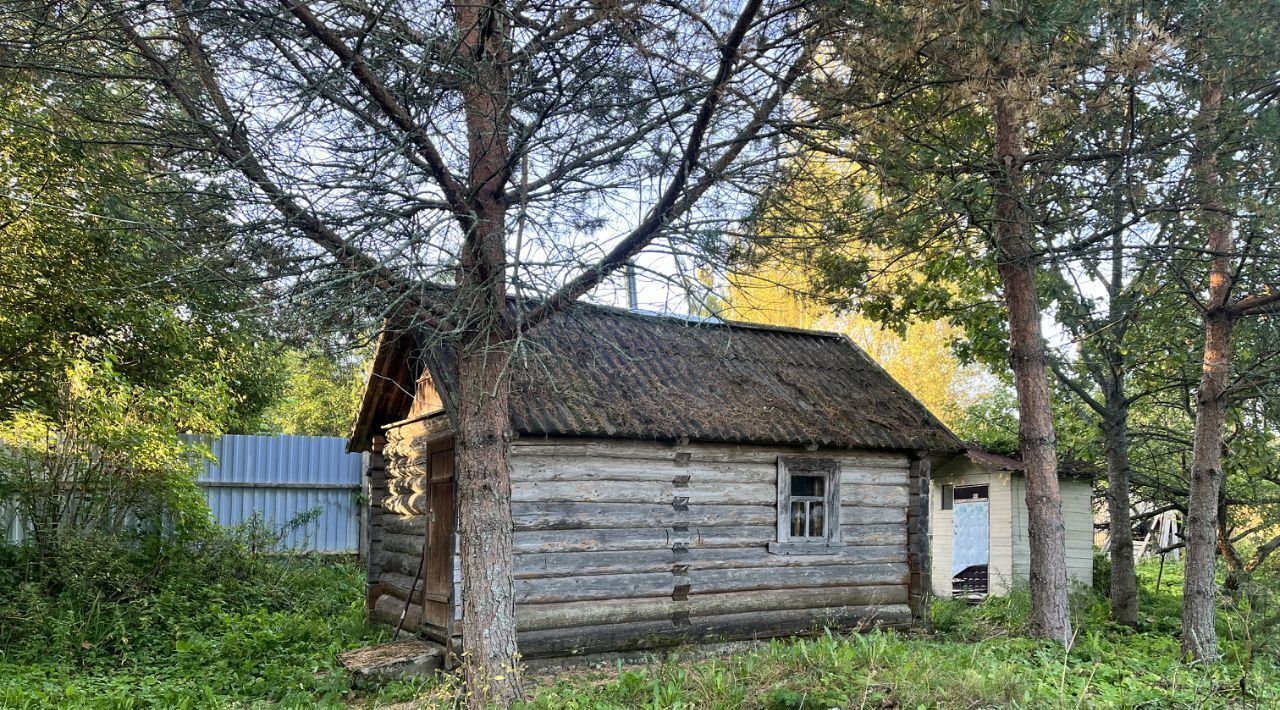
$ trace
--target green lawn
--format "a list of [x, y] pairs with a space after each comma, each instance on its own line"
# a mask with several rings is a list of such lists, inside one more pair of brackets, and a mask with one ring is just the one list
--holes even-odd
[[[1078, 635], [1070, 652], [1018, 636], [1028, 601], [1022, 593], [974, 607], [942, 602], [934, 607], [935, 634], [823, 634], [811, 639], [776, 641], [734, 655], [698, 659], [676, 655], [665, 662], [531, 679], [527, 708], [731, 708], [1224, 707], [1280, 708], [1280, 643], [1263, 627], [1271, 614], [1265, 579], [1254, 606], [1227, 604], [1220, 618], [1226, 662], [1208, 670], [1178, 662], [1179, 578], [1175, 567], [1166, 568], [1159, 593], [1155, 592], [1155, 567], [1143, 567], [1144, 628], [1133, 632], [1106, 623], [1104, 602], [1085, 592], [1075, 598]], [[15, 604], [11, 599], [0, 619], [28, 631], [0, 635], [11, 640], [0, 650], [0, 707], [254, 707], [373, 706], [417, 697], [424, 707], [454, 707], [456, 682], [402, 681], [380, 689], [354, 689], [333, 662], [337, 651], [383, 640], [387, 633], [362, 622], [363, 579], [357, 566], [296, 559], [267, 563], [247, 578], [176, 588], [164, 585], [123, 605]], [[42, 612], [42, 618], [14, 618], [15, 609]]]

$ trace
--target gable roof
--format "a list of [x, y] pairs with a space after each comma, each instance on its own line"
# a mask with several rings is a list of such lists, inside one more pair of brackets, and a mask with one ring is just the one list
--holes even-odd
[[[844, 335], [740, 323], [700, 321], [579, 303], [528, 332], [512, 360], [512, 429], [524, 435], [573, 435], [644, 439], [680, 439], [727, 442], [817, 445], [852, 448], [919, 449], [955, 453], [964, 447], [957, 438], [862, 350]], [[404, 337], [381, 342], [349, 448], [366, 449], [375, 427], [406, 416], [413, 385], [404, 362], [414, 356], [416, 339]], [[423, 359], [447, 408], [458, 386], [453, 382], [454, 356], [451, 348], [437, 343], [422, 350]]]

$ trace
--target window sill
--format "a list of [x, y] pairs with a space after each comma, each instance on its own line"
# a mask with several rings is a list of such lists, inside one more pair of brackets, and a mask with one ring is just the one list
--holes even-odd
[[838, 554], [839, 549], [845, 547], [844, 543], [839, 541], [821, 542], [796, 542], [792, 541], [780, 542], [768, 542], [768, 552], [772, 554], [787, 555], [833, 555]]

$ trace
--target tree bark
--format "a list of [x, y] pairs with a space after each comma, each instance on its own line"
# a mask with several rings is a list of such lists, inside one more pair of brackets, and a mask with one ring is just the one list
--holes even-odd
[[[1138, 622], [1138, 596], [1130, 504], [1130, 464], [1128, 446], [1128, 421], [1123, 402], [1116, 402], [1116, 394], [1123, 398], [1122, 373], [1112, 392], [1107, 392], [1105, 406], [1115, 414], [1104, 423], [1103, 432], [1108, 476], [1107, 503], [1109, 519], [1111, 575], [1109, 598], [1112, 620], [1134, 628]], [[1116, 412], [1117, 405], [1123, 408]]]
[[995, 158], [994, 199], [996, 251], [1008, 317], [1011, 367], [1014, 374], [1019, 413], [1019, 438], [1027, 488], [1026, 500], [1029, 516], [1031, 611], [1031, 633], [1068, 645], [1071, 637], [1066, 566], [1065, 535], [1056, 463], [1056, 437], [1052, 416], [1045, 347], [1041, 329], [1034, 264], [1023, 197], [1023, 162], [1025, 158], [1021, 128], [1016, 110], [1006, 98], [995, 99]]
[[491, 703], [506, 704], [518, 695], [519, 683], [513, 577], [513, 525], [510, 502], [511, 490], [506, 448], [509, 438], [509, 385], [503, 374], [508, 354], [500, 341], [487, 346], [479, 343], [460, 358], [458, 367], [459, 391], [457, 436], [455, 446], [458, 463], [456, 488], [462, 586], [463, 664], [470, 708], [488, 707]]
[[1187, 549], [1184, 581], [1182, 649], [1185, 655], [1197, 661], [1214, 662], [1220, 659], [1215, 626], [1215, 605], [1216, 528], [1221, 477], [1222, 440], [1225, 417], [1225, 396], [1232, 354], [1233, 315], [1229, 304], [1233, 282], [1230, 257], [1233, 246], [1232, 227], [1221, 200], [1216, 155], [1216, 116], [1222, 100], [1222, 89], [1215, 81], [1206, 79], [1202, 83], [1194, 171], [1200, 194], [1201, 220], [1206, 230], [1207, 247], [1211, 257], [1208, 293], [1203, 316], [1205, 339], [1193, 442], [1193, 458], [1184, 534]]
[[1217, 550], [1226, 568], [1226, 573], [1222, 589], [1228, 594], [1235, 595], [1244, 587], [1249, 577], [1244, 560], [1240, 555], [1231, 539], [1232, 532], [1229, 525], [1228, 507], [1224, 487], [1220, 486], [1218, 494], [1218, 508], [1216, 516], [1216, 538]]
[[[1101, 347], [1106, 363], [1102, 373], [1103, 405], [1102, 430], [1108, 474], [1107, 501], [1111, 540], [1109, 601], [1111, 618], [1118, 623], [1132, 627], [1138, 625], [1138, 585], [1134, 554], [1131, 512], [1131, 466], [1129, 454], [1129, 408], [1126, 374], [1131, 364], [1124, 342], [1136, 300], [1125, 284], [1125, 233], [1122, 228], [1127, 210], [1126, 192], [1131, 179], [1123, 159], [1111, 162], [1111, 176], [1124, 175], [1125, 180], [1116, 180], [1112, 192], [1111, 217], [1114, 224], [1110, 250], [1110, 270], [1108, 292], [1110, 335], [1105, 338]], [[1126, 151], [1132, 148], [1134, 128], [1135, 100], [1132, 84], [1127, 81], [1129, 102], [1122, 144]]]
[[457, 500], [462, 582], [463, 665], [470, 708], [506, 706], [520, 695], [520, 672], [516, 633], [513, 570], [513, 526], [507, 444], [510, 439], [509, 383], [506, 374], [514, 331], [506, 300], [506, 187], [510, 179], [511, 125], [510, 81], [506, 62], [509, 43], [508, 11], [498, 3], [455, 3], [456, 26], [469, 80], [462, 88], [468, 150], [467, 209], [457, 216], [465, 229], [458, 278], [464, 323], [458, 374]]

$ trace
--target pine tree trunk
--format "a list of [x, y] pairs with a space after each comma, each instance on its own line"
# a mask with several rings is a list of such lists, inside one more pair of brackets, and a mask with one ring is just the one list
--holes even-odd
[[[1138, 625], [1138, 585], [1135, 565], [1131, 513], [1131, 468], [1129, 454], [1129, 407], [1126, 391], [1126, 375], [1130, 362], [1124, 342], [1134, 301], [1125, 284], [1125, 248], [1124, 215], [1128, 210], [1126, 191], [1129, 180], [1125, 180], [1115, 182], [1112, 193], [1111, 218], [1113, 229], [1110, 251], [1110, 274], [1107, 286], [1111, 335], [1105, 337], [1101, 349], [1105, 356], [1105, 371], [1100, 383], [1103, 391], [1103, 413], [1102, 430], [1108, 475], [1107, 502], [1111, 541], [1109, 598], [1111, 618], [1118, 623], [1133, 627]], [[1116, 159], [1110, 166], [1111, 175], [1124, 175], [1124, 162]], [[1131, 145], [1131, 128], [1127, 128], [1124, 144]]]
[[1230, 256], [1233, 247], [1232, 228], [1220, 198], [1220, 177], [1217, 170], [1215, 121], [1222, 97], [1221, 87], [1213, 80], [1204, 80], [1202, 90], [1194, 170], [1198, 185], [1208, 250], [1213, 255], [1210, 266], [1208, 298], [1204, 306], [1205, 339], [1193, 444], [1193, 458], [1184, 535], [1186, 546], [1183, 610], [1183, 653], [1196, 661], [1214, 662], [1220, 659], [1215, 626], [1215, 596], [1216, 534], [1218, 502], [1221, 485], [1221, 452], [1225, 413], [1224, 399], [1232, 354], [1232, 332], [1234, 324], [1229, 302], [1233, 281]]
[[[1109, 600], [1112, 620], [1133, 627], [1138, 624], [1138, 597], [1130, 505], [1130, 465], [1128, 449], [1128, 433], [1127, 412], [1121, 411], [1110, 417], [1103, 427], [1106, 460], [1108, 475], [1107, 503], [1109, 520], [1111, 574]], [[1123, 397], [1123, 385], [1117, 385], [1119, 398], [1109, 392], [1105, 406], [1114, 412], [1114, 407], [1124, 407], [1123, 403], [1114, 400]]]
[[479, 343], [473, 352], [464, 353], [458, 364], [459, 390], [458, 412], [459, 418], [455, 448], [458, 461], [456, 484], [462, 589], [463, 663], [470, 708], [488, 707], [490, 703], [506, 705], [518, 695], [518, 677], [513, 575], [513, 524], [510, 502], [510, 478], [507, 457], [509, 418], [509, 385], [503, 374], [508, 354], [500, 343], [489, 347]]
[[520, 671], [516, 636], [513, 570], [513, 526], [507, 444], [510, 438], [509, 383], [506, 376], [513, 334], [506, 298], [506, 191], [510, 176], [511, 80], [506, 59], [510, 41], [509, 10], [500, 2], [478, 3], [457, 2], [454, 9], [460, 45], [459, 62], [466, 62], [466, 81], [461, 88], [468, 143], [467, 208], [458, 215], [466, 233], [459, 258], [459, 295], [465, 319], [458, 371], [457, 490], [462, 581], [463, 664], [470, 708], [507, 705], [520, 696]]
[[1008, 316], [1011, 367], [1014, 374], [1019, 413], [1019, 438], [1026, 479], [1030, 546], [1031, 630], [1034, 635], [1068, 644], [1071, 637], [1069, 616], [1064, 525], [1057, 472], [1056, 437], [1053, 423], [1045, 352], [1035, 281], [1035, 269], [1023, 200], [1023, 160], [1022, 129], [1013, 108], [1002, 98], [995, 101], [996, 158], [997, 168], [994, 182], [995, 234], [999, 269]]
[[[1221, 485], [1221, 449], [1225, 410], [1223, 398], [1231, 356], [1232, 323], [1224, 311], [1205, 315], [1206, 333], [1201, 382], [1197, 396], [1197, 411], [1193, 448], [1193, 459], [1184, 535], [1186, 546], [1183, 610], [1183, 652], [1196, 661], [1215, 661], [1219, 659], [1215, 626], [1216, 588], [1215, 582], [1217, 501]], [[1230, 277], [1216, 270], [1210, 281]]]
[[469, 325], [460, 348], [457, 371], [459, 397], [455, 403], [458, 419], [455, 445], [458, 467], [455, 479], [462, 590], [463, 663], [469, 707], [476, 709], [507, 705], [520, 696], [520, 674], [516, 633], [510, 472], [507, 459], [510, 437], [510, 383], [507, 376], [512, 338], [500, 258], [504, 241], [504, 213], [496, 202], [478, 200], [478, 219], [463, 246], [459, 289]]

